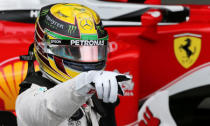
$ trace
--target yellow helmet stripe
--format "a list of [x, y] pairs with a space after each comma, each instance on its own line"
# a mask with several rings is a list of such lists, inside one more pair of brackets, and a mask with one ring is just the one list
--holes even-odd
[[56, 64], [55, 63], [54, 59], [50, 59], [52, 58], [48, 56], [48, 60], [52, 68], [65, 78], [67, 78], [65, 79], [71, 78], [71, 77], [67, 75], [57, 68]]
[[[49, 68], [49, 66], [44, 63], [39, 57], [37, 54], [37, 50], [34, 49], [35, 55], [37, 60], [42, 67], [43, 70], [50, 75], [55, 78], [59, 80], [60, 81], [64, 82], [65, 81], [69, 79], [62, 76], [62, 75], [53, 70], [54, 69]], [[70, 80], [70, 77], [69, 78]]]
[[78, 75], [80, 72], [78, 72], [68, 67], [67, 68], [64, 64], [64, 67], [68, 75], [72, 77], [72, 78]]

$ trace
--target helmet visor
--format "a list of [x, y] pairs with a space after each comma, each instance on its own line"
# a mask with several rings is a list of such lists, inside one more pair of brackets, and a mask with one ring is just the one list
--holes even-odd
[[106, 60], [107, 54], [107, 40], [55, 40], [53, 39], [49, 41], [51, 42], [46, 42], [48, 43], [46, 49], [47, 53], [55, 55], [66, 59], [75, 61], [80, 62], [97, 62], [101, 61]]

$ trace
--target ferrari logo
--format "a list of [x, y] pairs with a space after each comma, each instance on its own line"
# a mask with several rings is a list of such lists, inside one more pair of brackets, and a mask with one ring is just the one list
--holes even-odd
[[175, 55], [179, 63], [186, 69], [190, 67], [195, 63], [199, 56], [201, 48], [201, 35], [191, 34], [190, 33], [186, 33], [186, 34], [175, 35], [174, 43], [174, 47]]

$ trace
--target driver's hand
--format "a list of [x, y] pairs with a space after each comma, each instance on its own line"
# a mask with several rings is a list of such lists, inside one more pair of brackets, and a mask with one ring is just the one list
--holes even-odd
[[[104, 103], [105, 102], [107, 103], [112, 102], [110, 103], [116, 102], [119, 91], [123, 92], [121, 86], [119, 86], [118, 82], [127, 81], [131, 79], [131, 77], [127, 75], [121, 74], [115, 72], [105, 71], [87, 71], [89, 72], [84, 72], [78, 75], [78, 76], [74, 78], [77, 79], [77, 84], [75, 85], [75, 89], [78, 93], [79, 94], [84, 96], [92, 94], [96, 92], [98, 99], [102, 99]], [[121, 78], [122, 79], [117, 79], [117, 78]]]

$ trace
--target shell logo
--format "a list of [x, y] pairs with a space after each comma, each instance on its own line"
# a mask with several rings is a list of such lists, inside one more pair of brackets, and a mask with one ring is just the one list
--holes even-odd
[[[19, 85], [25, 78], [27, 73], [28, 67], [28, 62], [26, 61], [20, 61], [18, 56], [13, 58], [11, 58], [0, 63], [0, 110], [4, 110], [13, 111], [15, 110], [15, 104], [16, 98], [19, 92]], [[35, 70], [39, 70], [38, 63], [35, 62]]]

